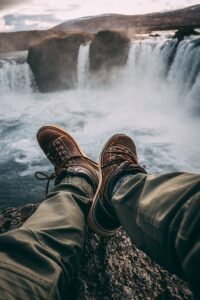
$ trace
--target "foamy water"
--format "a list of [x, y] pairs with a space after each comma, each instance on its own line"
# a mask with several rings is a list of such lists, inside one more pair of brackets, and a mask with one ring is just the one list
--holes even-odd
[[[147, 165], [148, 172], [168, 172], [176, 170], [196, 172], [200, 172], [200, 157], [199, 153], [200, 143], [199, 135], [200, 123], [198, 115], [199, 105], [200, 78], [198, 66], [200, 64], [199, 47], [194, 47], [193, 40], [188, 39], [180, 44], [170, 69], [168, 68], [170, 56], [173, 51], [175, 42], [160, 39], [133, 43], [126, 67], [114, 70], [113, 80], [105, 86], [90, 84], [88, 70], [88, 57], [89, 45], [84, 46], [80, 49], [78, 66], [79, 74], [77, 89], [57, 93], [41, 94], [35, 91], [32, 86], [32, 75], [27, 64], [16, 66], [8, 65], [0, 70], [0, 99], [1, 103], [0, 118], [0, 135], [1, 139], [0, 148], [0, 165], [4, 166], [5, 171], [1, 176], [5, 182], [6, 169], [5, 165], [10, 162], [14, 163], [14, 171], [8, 174], [8, 180], [23, 180], [27, 176], [31, 176], [38, 169], [49, 172], [53, 169], [38, 146], [35, 136], [39, 127], [49, 124], [56, 124], [66, 129], [74, 135], [89, 156], [96, 160], [103, 145], [112, 134], [122, 132], [131, 136], [135, 141], [138, 148], [138, 152], [141, 163]], [[16, 191], [8, 193], [7, 191], [0, 192], [0, 200], [7, 195], [10, 200]], [[12, 83], [5, 84], [8, 73], [12, 73]], [[33, 195], [34, 188], [29, 191], [32, 199], [38, 195]], [[22, 68], [19, 73], [17, 68]], [[36, 184], [35, 180], [32, 184]]]

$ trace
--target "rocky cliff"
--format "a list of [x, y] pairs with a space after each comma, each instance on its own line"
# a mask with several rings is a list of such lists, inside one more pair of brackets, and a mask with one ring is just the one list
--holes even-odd
[[28, 59], [27, 59], [32, 69], [38, 87], [41, 92], [49, 92], [53, 91], [69, 89], [74, 87], [76, 83], [77, 71], [77, 61], [78, 53], [80, 45], [90, 39], [90, 36], [83, 34], [72, 34], [64, 38], [60, 37], [55, 37], [47, 39], [40, 43], [33, 46], [29, 49]]
[[[33, 46], [29, 49], [28, 58], [27, 60], [35, 77], [36, 82], [40, 92], [49, 92], [74, 88], [77, 82], [77, 74], [78, 54], [80, 45], [88, 41], [92, 41], [89, 50], [90, 61], [89, 65], [93, 78], [96, 74], [100, 78], [108, 80], [109, 73], [114, 68], [125, 65], [128, 57], [130, 40], [126, 35], [120, 32], [112, 31], [106, 30], [108, 31], [101, 31], [94, 36], [90, 34], [76, 33], [78, 34], [71, 34], [64, 38], [60, 37], [59, 38], [55, 37], [45, 40], [40, 43]], [[100, 76], [105, 73], [106, 72], [106, 76]]]
[[[192, 294], [185, 282], [181, 281], [178, 277], [169, 273], [149, 259], [144, 253], [135, 248], [124, 231], [121, 230], [111, 238], [102, 238], [97, 235], [90, 232], [89, 233], [80, 269], [69, 290], [70, 295], [67, 296], [66, 299], [77, 300], [87, 300], [91, 299], [100, 300], [117, 300], [121, 299], [132, 300], [167, 300], [171, 299], [176, 300], [192, 300]], [[33, 212], [37, 209], [38, 205], [29, 204], [23, 207], [15, 208], [10, 208], [0, 213], [0, 233], [2, 233], [20, 227]]]

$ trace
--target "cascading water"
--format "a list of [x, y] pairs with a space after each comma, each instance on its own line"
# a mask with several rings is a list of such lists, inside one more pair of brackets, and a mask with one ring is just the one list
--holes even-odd
[[177, 47], [177, 40], [162, 40], [159, 42], [151, 41], [137, 42], [133, 43], [130, 52], [127, 71], [126, 75], [130, 84], [132, 84], [136, 89], [144, 87], [147, 90], [155, 91], [159, 89], [162, 90], [162, 98], [168, 97], [168, 102], [170, 101], [169, 96], [173, 94], [173, 101], [183, 105], [190, 101], [192, 106], [200, 108], [200, 102], [197, 96], [200, 92], [199, 86], [200, 78], [200, 46], [200, 40], [194, 39], [189, 39], [181, 41]]
[[86, 88], [89, 76], [89, 57], [90, 41], [89, 43], [83, 44], [81, 44], [79, 51], [77, 69], [77, 77], [78, 75], [77, 85], [78, 89]]
[[[39, 127], [48, 124], [57, 124], [65, 128], [73, 134], [90, 157], [96, 160], [103, 144], [111, 135], [117, 132], [124, 132], [130, 135], [136, 142], [141, 163], [146, 164], [149, 172], [167, 172], [180, 170], [196, 172], [200, 172], [200, 161], [199, 150], [200, 144], [199, 133], [200, 123], [199, 119], [194, 113], [199, 113], [200, 75], [199, 69], [200, 63], [200, 52], [199, 40], [194, 38], [184, 40], [177, 45], [177, 40], [158, 38], [133, 42], [127, 64], [124, 68], [119, 70], [118, 76], [114, 76], [113, 82], [105, 87], [96, 83], [93, 87], [88, 84], [89, 70], [88, 66], [89, 44], [80, 46], [78, 62], [78, 78], [77, 89], [55, 93], [41, 94], [32, 90], [32, 76], [26, 64], [19, 65], [6, 62], [0, 70], [0, 99], [1, 103], [0, 118], [0, 208], [10, 205], [24, 204], [27, 200], [38, 201], [39, 197], [43, 197], [44, 187], [39, 186], [33, 175], [35, 170], [54, 171], [43, 155], [36, 142], [35, 135]], [[18, 202], [15, 201], [18, 194]], [[23, 195], [20, 194], [23, 189]]]
[[0, 95], [4, 94], [13, 93], [31, 93], [32, 91], [32, 84], [33, 78], [29, 66], [26, 62], [22, 63], [17, 63], [16, 61], [10, 60], [1, 60], [0, 63]]

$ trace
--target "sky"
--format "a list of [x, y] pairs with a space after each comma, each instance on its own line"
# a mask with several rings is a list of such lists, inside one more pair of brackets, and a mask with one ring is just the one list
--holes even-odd
[[200, 4], [200, 0], [149, 0], [151, 1], [143, 0], [0, 0], [0, 31], [14, 31], [38, 29], [47, 29], [70, 19], [101, 14], [110, 13], [133, 14], [138, 14], [169, 10], [193, 5]]

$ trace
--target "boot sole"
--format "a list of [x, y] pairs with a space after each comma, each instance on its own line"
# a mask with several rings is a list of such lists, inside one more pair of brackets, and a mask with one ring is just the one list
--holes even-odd
[[[100, 154], [98, 165], [99, 169], [99, 183], [95, 194], [94, 197], [92, 205], [88, 214], [87, 221], [89, 226], [94, 232], [99, 234], [100, 235], [105, 237], [109, 237], [115, 234], [118, 230], [118, 229], [110, 231], [103, 228], [96, 222], [95, 215], [95, 207], [98, 200], [98, 194], [101, 187], [102, 179], [102, 169], [101, 171], [102, 160], [101, 162], [105, 149], [106, 151], [107, 146], [113, 138], [113, 136], [105, 143], [105, 144]], [[114, 135], [115, 136], [120, 135], [122, 134], [116, 134], [118, 135]]]

